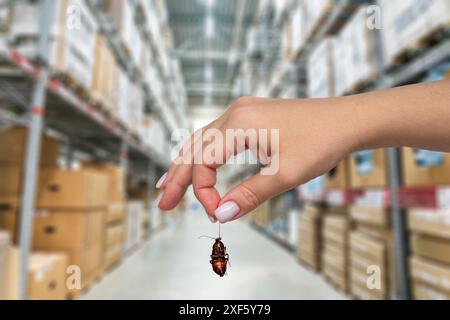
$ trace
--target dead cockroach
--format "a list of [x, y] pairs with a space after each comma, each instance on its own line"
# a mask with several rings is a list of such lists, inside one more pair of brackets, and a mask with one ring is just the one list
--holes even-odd
[[213, 244], [211, 258], [210, 262], [215, 273], [222, 277], [226, 274], [227, 268], [227, 263], [229, 263], [229, 255], [226, 251], [226, 247], [221, 240], [223, 239], [220, 237], [220, 224], [219, 227], [219, 237], [217, 238], [212, 237], [208, 236], [201, 236], [200, 238], [204, 237], [213, 239], [216, 242]]

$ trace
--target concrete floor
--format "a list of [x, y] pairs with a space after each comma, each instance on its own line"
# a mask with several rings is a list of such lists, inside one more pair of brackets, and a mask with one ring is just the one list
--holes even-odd
[[323, 281], [320, 276], [309, 271], [300, 266], [293, 255], [253, 229], [246, 222], [236, 222], [222, 226], [222, 236], [230, 256], [231, 266], [228, 270], [228, 276], [221, 278], [213, 273], [209, 260], [213, 239], [197, 239], [201, 235], [217, 236], [219, 225], [210, 223], [203, 213], [187, 213], [183, 218], [171, 223], [168, 228], [154, 236], [139, 250], [126, 259], [120, 266], [107, 275], [85, 295], [83, 299], [238, 299], [343, 299], [344, 297]]

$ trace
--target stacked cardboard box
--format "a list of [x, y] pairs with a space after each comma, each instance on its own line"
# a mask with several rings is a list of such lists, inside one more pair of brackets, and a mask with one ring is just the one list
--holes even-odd
[[417, 48], [420, 40], [424, 39], [441, 27], [447, 26], [450, 18], [450, 2], [446, 0], [419, 1], [413, 0], [397, 1], [379, 0], [383, 15], [383, 41], [384, 55], [389, 63], [393, 63], [397, 62], [398, 57], [407, 50]]
[[118, 263], [122, 259], [122, 255], [124, 244], [126, 219], [125, 212], [126, 208], [125, 199], [125, 182], [126, 178], [124, 169], [120, 166], [112, 164], [87, 164], [86, 166], [104, 174], [108, 177], [109, 184], [107, 200], [106, 214], [104, 218], [103, 225], [102, 254], [102, 265], [104, 269], [109, 269]]
[[393, 248], [392, 233], [389, 227], [389, 210], [380, 208], [351, 207], [350, 212], [351, 218], [357, 225], [356, 230], [351, 233], [350, 238], [350, 285], [352, 294], [356, 297], [362, 299], [387, 299], [391, 291], [395, 290], [395, 274], [393, 260]]
[[[0, 185], [0, 201], [1, 207], [10, 207], [15, 208], [19, 205], [22, 187], [22, 172], [25, 160], [27, 140], [27, 129], [20, 127], [9, 127], [11, 128], [0, 129], [0, 175], [2, 182]], [[59, 145], [57, 141], [45, 135], [42, 138], [40, 164], [41, 168], [49, 168], [56, 167], [59, 154]]]
[[334, 62], [335, 88], [335, 94], [340, 96], [346, 93], [354, 91], [358, 85], [366, 81], [374, 78], [377, 73], [377, 62], [375, 53], [375, 42], [376, 30], [370, 30], [367, 26], [367, 14], [366, 7], [362, 7], [355, 14], [336, 37], [333, 44], [335, 49], [333, 51], [335, 64]]
[[327, 213], [322, 220], [322, 232], [323, 250], [321, 254], [322, 264], [322, 271], [326, 278], [342, 292], [347, 293], [348, 291], [348, 276], [349, 272], [348, 265], [348, 237], [350, 229], [350, 225], [348, 217], [346, 214], [332, 213]]
[[333, 38], [327, 37], [322, 40], [313, 51], [309, 57], [307, 66], [308, 80], [308, 97], [313, 98], [325, 98], [334, 96], [334, 77], [333, 70], [334, 72], [333, 61]]
[[0, 231], [0, 300], [5, 300], [7, 297], [7, 289], [6, 285], [7, 281], [7, 275], [6, 271], [7, 263], [7, 257], [8, 251], [10, 247], [10, 236], [9, 232], [4, 231]]
[[410, 259], [410, 274], [412, 282], [413, 292], [414, 299], [449, 299], [450, 295], [450, 214], [446, 211], [440, 211], [420, 209], [411, 209], [408, 213], [409, 228], [411, 232], [411, 247], [413, 254]]
[[[28, 271], [28, 289], [27, 298], [33, 300], [62, 300], [66, 298], [68, 288], [66, 279], [67, 263], [67, 255], [63, 253], [51, 253], [37, 252], [30, 255]], [[11, 300], [15, 300], [19, 299], [19, 280], [20, 250], [16, 247], [9, 247], [6, 254], [5, 269], [6, 276], [0, 288], [3, 286], [4, 290], [2, 299]]]
[[[55, 72], [64, 74], [70, 77], [87, 90], [91, 87], [92, 80], [97, 29], [96, 21], [84, 2], [79, 0], [63, 0], [55, 2], [52, 23], [49, 27], [51, 44], [49, 58], [50, 65]], [[23, 54], [31, 58], [36, 58], [37, 52], [37, 42], [39, 34], [40, 8], [39, 3], [35, 2], [30, 3], [26, 2], [14, 3], [14, 12], [12, 16], [9, 34], [10, 40], [15, 43], [18, 50]]]
[[141, 242], [143, 238], [143, 232], [142, 219], [145, 212], [144, 208], [145, 208], [143, 201], [128, 201], [127, 205], [127, 209], [126, 216], [127, 214], [126, 230], [126, 234], [124, 248], [125, 253], [129, 252], [137, 248], [137, 247]]
[[337, 166], [328, 172], [325, 176], [325, 188], [329, 190], [332, 189], [345, 189], [349, 187], [350, 183], [349, 160], [346, 158], [340, 162]]
[[388, 172], [387, 153], [385, 149], [376, 149], [378, 150], [363, 151], [350, 155], [350, 174], [351, 186], [356, 189], [364, 188], [384, 188], [388, 186]]
[[112, 51], [108, 46], [107, 40], [104, 36], [98, 35], [96, 40], [95, 61], [93, 72], [92, 86], [91, 87], [93, 97], [111, 112], [116, 115], [115, 103], [114, 100], [116, 87], [115, 86], [118, 66]]
[[[65, 252], [68, 256], [68, 264], [79, 267], [81, 272], [81, 290], [88, 285], [102, 274], [102, 260], [103, 228], [107, 202], [108, 190], [108, 179], [106, 175], [91, 169], [68, 170], [46, 169], [40, 171], [39, 184], [36, 205], [39, 209], [35, 216], [33, 238], [33, 246], [34, 250], [50, 252]], [[80, 295], [80, 289], [69, 290], [69, 296], [74, 297]]]
[[319, 271], [321, 267], [320, 254], [322, 248], [320, 231], [321, 223], [321, 215], [322, 209], [315, 206], [308, 205], [304, 207], [299, 219], [299, 233], [298, 258], [303, 263], [314, 270]]

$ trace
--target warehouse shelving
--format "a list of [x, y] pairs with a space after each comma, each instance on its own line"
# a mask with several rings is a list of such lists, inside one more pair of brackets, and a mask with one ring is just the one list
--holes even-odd
[[[90, 102], [89, 98], [81, 95], [52, 74], [52, 70], [48, 67], [47, 60], [49, 48], [49, 27], [53, 18], [54, 2], [50, 0], [40, 0], [39, 34], [36, 61], [31, 61], [3, 39], [0, 39], [0, 61], [2, 67], [0, 71], [0, 94], [2, 114], [8, 115], [8, 121], [20, 123], [28, 127], [28, 134], [22, 188], [22, 202], [20, 208], [19, 244], [21, 253], [19, 297], [25, 299], [27, 295], [28, 261], [31, 248], [31, 231], [33, 227], [34, 201], [35, 197], [41, 134], [42, 130], [52, 130], [63, 136], [69, 143], [68, 158], [71, 158], [73, 146], [89, 146], [90, 152], [95, 155], [95, 149], [100, 149], [107, 153], [109, 158], [120, 160], [121, 164], [127, 169], [132, 161], [138, 167], [146, 166], [148, 181], [152, 182], [157, 174], [156, 170], [168, 168], [169, 162], [168, 156], [158, 152], [151, 146], [147, 145], [128, 128], [98, 106]], [[120, 43], [104, 24], [102, 28], [117, 58], [121, 62], [132, 76], [136, 69], [128, 63]], [[177, 124], [167, 124], [170, 129], [176, 128]], [[148, 91], [147, 84], [143, 84], [143, 89]], [[102, 16], [97, 14], [102, 26]], [[150, 195], [153, 188], [148, 188]]]
[[[414, 198], [415, 203], [429, 203], [438, 202], [438, 188], [428, 188], [422, 189], [404, 187], [402, 183], [399, 150], [391, 147], [388, 151], [389, 177], [389, 188], [383, 192], [389, 193], [389, 206], [391, 210], [391, 220], [393, 231], [395, 247], [396, 283], [398, 293], [391, 293], [393, 299], [406, 299], [410, 298], [408, 263], [408, 242], [404, 210], [408, 205], [408, 199]], [[334, 2], [334, 7], [325, 14], [320, 23], [311, 34], [302, 47], [292, 52], [289, 56], [278, 62], [278, 67], [274, 68], [270, 77], [267, 90], [270, 97], [279, 97], [283, 87], [287, 85], [306, 86], [305, 78], [307, 58], [320, 40], [329, 35], [333, 36], [338, 33], [340, 29], [350, 19], [355, 8], [359, 5], [365, 5], [378, 4], [375, 0], [360, 1], [343, 0]], [[380, 72], [376, 78], [369, 81], [356, 92], [351, 93], [359, 93], [390, 88], [401, 85], [417, 82], [428, 71], [433, 67], [450, 58], [450, 41], [446, 35], [437, 44], [422, 48], [410, 56], [402, 65], [394, 66], [386, 65], [383, 55], [381, 36], [382, 30], [377, 30], [377, 49], [376, 54]], [[350, 204], [352, 198], [359, 190], [340, 190], [342, 194], [332, 195], [325, 193], [316, 195], [312, 198], [300, 200], [312, 203], [322, 203], [335, 204], [336, 195], [341, 206]], [[230, 182], [252, 173], [247, 167], [237, 171], [230, 176]], [[266, 6], [260, 10], [256, 24], [262, 24], [266, 13], [268, 9]], [[298, 77], [292, 80], [288, 75], [292, 72], [298, 73]], [[422, 202], [416, 198], [425, 198]], [[302, 95], [298, 98], [307, 97]], [[290, 17], [286, 17], [285, 21]]]

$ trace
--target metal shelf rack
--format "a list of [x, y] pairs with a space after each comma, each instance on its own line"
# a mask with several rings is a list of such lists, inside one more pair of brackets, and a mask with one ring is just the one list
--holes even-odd
[[[53, 76], [48, 64], [49, 38], [49, 27], [53, 21], [54, 1], [50, 0], [40, 0], [39, 34], [36, 61], [31, 61], [3, 39], [0, 39], [0, 92], [1, 112], [8, 115], [8, 121], [14, 121], [28, 126], [28, 134], [22, 184], [22, 201], [20, 208], [19, 242], [20, 250], [19, 298], [27, 299], [28, 267], [28, 261], [31, 250], [31, 238], [37, 182], [38, 168], [42, 131], [47, 129], [56, 131], [64, 136], [75, 145], [80, 144], [95, 146], [108, 152], [112, 158], [118, 158], [125, 167], [129, 167], [132, 159], [136, 164], [147, 163], [148, 171], [148, 181], [153, 181], [157, 168], [167, 168], [169, 164], [168, 158], [150, 146], [146, 145], [126, 127], [111, 116], [92, 104], [69, 87]], [[115, 43], [113, 35], [107, 34], [110, 43]], [[120, 49], [115, 51], [117, 55], [121, 54]]]

